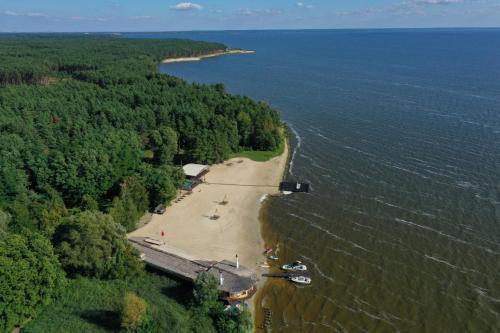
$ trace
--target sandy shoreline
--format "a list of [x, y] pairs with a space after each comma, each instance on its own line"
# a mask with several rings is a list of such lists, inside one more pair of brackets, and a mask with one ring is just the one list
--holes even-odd
[[203, 59], [227, 55], [238, 54], [250, 54], [255, 53], [255, 51], [247, 50], [225, 50], [223, 51], [219, 51], [212, 53], [209, 54], [192, 57], [169, 58], [162, 61], [162, 64], [166, 64], [184, 62], [188, 62], [199, 61]]
[[[149, 237], [163, 240], [170, 251], [195, 259], [218, 260], [226, 259], [234, 261], [237, 253], [241, 264], [256, 272], [259, 278], [266, 269], [259, 266], [266, 259], [263, 255], [264, 242], [261, 233], [261, 224], [259, 220], [259, 213], [264, 195], [273, 195], [279, 193], [277, 186], [282, 179], [288, 158], [288, 146], [286, 146], [284, 153], [266, 162], [256, 162], [246, 158], [234, 158], [224, 162], [210, 167], [210, 171], [205, 178], [206, 183], [202, 184], [195, 188], [192, 194], [187, 196], [181, 201], [168, 207], [166, 213], [162, 215], [154, 215], [149, 223], [128, 235], [132, 237]], [[217, 221], [209, 218], [215, 213], [221, 217]], [[253, 313], [253, 301], [254, 297], [249, 303]], [[220, 204], [224, 199], [228, 201], [226, 205]], [[258, 186], [240, 186], [242, 185], [260, 185]], [[160, 235], [164, 232], [164, 238]]]

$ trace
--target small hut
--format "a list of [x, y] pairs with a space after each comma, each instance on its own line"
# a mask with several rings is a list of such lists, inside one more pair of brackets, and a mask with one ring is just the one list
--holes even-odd
[[205, 165], [197, 164], [188, 164], [183, 166], [183, 170], [186, 176], [186, 179], [182, 185], [182, 189], [190, 191], [198, 185], [203, 182], [203, 178], [209, 171], [209, 166]]

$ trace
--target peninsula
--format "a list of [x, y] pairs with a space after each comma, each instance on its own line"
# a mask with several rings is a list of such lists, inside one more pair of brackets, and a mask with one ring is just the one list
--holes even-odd
[[182, 62], [190, 62], [199, 61], [203, 59], [208, 58], [217, 57], [226, 55], [245, 54], [252, 54], [256, 52], [252, 50], [234, 49], [226, 49], [224, 50], [217, 50], [213, 52], [207, 54], [185, 57], [180, 57], [168, 58], [162, 61], [163, 64], [166, 64]]

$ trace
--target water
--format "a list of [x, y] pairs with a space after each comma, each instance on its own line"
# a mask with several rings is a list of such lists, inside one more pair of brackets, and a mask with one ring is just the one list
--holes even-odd
[[288, 178], [310, 182], [314, 191], [308, 195], [289, 195], [272, 201], [266, 213], [268, 241], [279, 243], [281, 257], [287, 260], [300, 259], [310, 267], [314, 284], [308, 287], [296, 287], [285, 281], [273, 281], [265, 287], [262, 302], [273, 310], [273, 332], [500, 332], [500, 30], [403, 30], [224, 32], [161, 34], [133, 34], [128, 37], [185, 37], [223, 42], [230, 46], [257, 50], [257, 54], [214, 58], [200, 62], [162, 66], [162, 71], [193, 81], [209, 83], [224, 82], [230, 92], [266, 101], [278, 109], [293, 131], [293, 157]]

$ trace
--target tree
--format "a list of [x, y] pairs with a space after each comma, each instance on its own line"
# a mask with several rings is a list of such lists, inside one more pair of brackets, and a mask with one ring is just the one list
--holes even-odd
[[26, 231], [21, 234], [14, 234], [0, 231], [0, 332], [10, 332], [15, 325], [21, 324], [27, 319], [35, 316], [56, 297], [65, 283], [64, 273], [54, 253], [52, 246], [48, 240], [41, 235]]
[[139, 297], [135, 293], [129, 292], [124, 295], [122, 302], [121, 313], [121, 327], [127, 330], [136, 330], [144, 324], [146, 319], [147, 311], [147, 305], [146, 301]]
[[159, 204], [165, 204], [174, 198], [178, 188], [181, 184], [184, 178], [184, 174], [180, 169], [166, 166], [156, 168], [150, 165], [145, 165], [140, 172], [145, 181], [143, 181], [149, 193], [150, 207], [154, 207]]
[[69, 276], [84, 276], [113, 279], [136, 275], [142, 273], [143, 263], [139, 260], [137, 251], [127, 242], [125, 229], [109, 215], [93, 211], [83, 211], [65, 219], [63, 223], [57, 229], [53, 239], [54, 245], [63, 267]]
[[234, 315], [227, 312], [221, 311], [216, 314], [215, 325], [217, 332], [222, 333], [248, 333], [252, 332], [253, 328], [253, 322], [251, 314], [249, 310], [245, 308], [241, 313]]
[[149, 206], [149, 198], [148, 193], [141, 180], [136, 176], [127, 177], [123, 182], [122, 181], [120, 195], [114, 198], [110, 212], [110, 214], [116, 222], [120, 223], [128, 231], [134, 230], [139, 219], [147, 210]]
[[193, 306], [199, 309], [203, 313], [207, 314], [209, 313], [218, 306], [218, 300], [219, 296], [218, 283], [217, 279], [213, 275], [203, 272], [197, 276], [193, 292]]
[[8, 227], [11, 220], [11, 218], [10, 214], [7, 213], [0, 210], [0, 232], [7, 230]]

